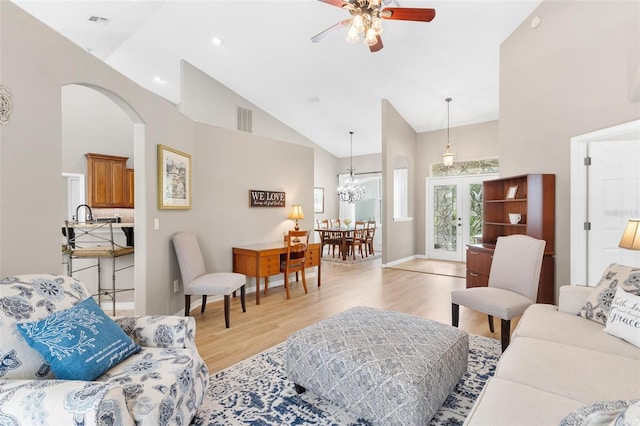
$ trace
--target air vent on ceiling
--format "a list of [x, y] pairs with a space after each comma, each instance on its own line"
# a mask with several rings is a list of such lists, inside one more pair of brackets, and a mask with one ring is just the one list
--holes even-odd
[[88, 19], [89, 22], [98, 24], [107, 25], [110, 21], [110, 19], [104, 17], [96, 16], [90, 16]]
[[237, 130], [243, 131], [245, 132], [252, 133], [252, 110], [238, 106], [237, 107]]

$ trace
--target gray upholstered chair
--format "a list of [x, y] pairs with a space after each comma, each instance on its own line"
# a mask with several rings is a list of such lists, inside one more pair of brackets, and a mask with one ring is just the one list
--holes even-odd
[[494, 333], [493, 320], [494, 315], [501, 319], [501, 331], [502, 351], [506, 349], [510, 340], [510, 325], [511, 319], [522, 315], [527, 307], [536, 302], [540, 273], [546, 242], [524, 235], [510, 235], [497, 239], [489, 276], [488, 287], [477, 287], [455, 290], [451, 292], [452, 306], [452, 325], [457, 327], [459, 319], [459, 305], [488, 314], [490, 331]]
[[207, 273], [203, 257], [195, 234], [187, 232], [180, 232], [173, 236], [173, 243], [175, 248], [183, 282], [185, 297], [185, 316], [189, 316], [191, 295], [202, 295], [201, 313], [205, 310], [207, 295], [224, 295], [224, 306], [225, 324], [228, 329], [230, 325], [229, 313], [230, 309], [230, 295], [240, 288], [242, 309], [246, 313], [245, 292], [246, 276], [241, 274], [226, 272]]

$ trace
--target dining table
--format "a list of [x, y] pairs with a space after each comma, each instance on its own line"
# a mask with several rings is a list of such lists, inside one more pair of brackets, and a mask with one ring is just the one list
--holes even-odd
[[324, 242], [326, 238], [329, 241], [333, 241], [337, 240], [340, 241], [340, 255], [342, 256], [342, 260], [346, 262], [347, 254], [347, 242], [348, 238], [353, 236], [354, 227], [331, 227], [327, 228], [318, 228], [314, 230], [319, 233], [321, 244], [321, 257], [323, 254], [323, 249], [325, 244]]

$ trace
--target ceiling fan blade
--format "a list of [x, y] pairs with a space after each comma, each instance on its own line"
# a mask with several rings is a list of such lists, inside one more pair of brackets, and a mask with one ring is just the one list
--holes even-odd
[[349, 4], [349, 1], [337, 0], [317, 0], [327, 4], [335, 6], [341, 8], [345, 7], [344, 6]]
[[316, 35], [311, 38], [311, 41], [317, 43], [332, 33], [350, 24], [352, 20], [350, 17], [349, 19], [345, 19], [330, 27]]
[[381, 36], [379, 35], [376, 36], [377, 40], [377, 43], [371, 46], [369, 46], [371, 52], [374, 53], [379, 51], [384, 47], [382, 41]]
[[435, 9], [423, 8], [403, 8], [391, 7], [383, 9], [380, 13], [380, 16], [385, 19], [396, 20], [418, 21], [423, 22], [429, 22], [433, 20], [436, 14]]

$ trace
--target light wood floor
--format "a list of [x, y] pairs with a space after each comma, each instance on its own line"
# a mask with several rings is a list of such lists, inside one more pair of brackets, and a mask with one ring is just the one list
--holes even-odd
[[[208, 303], [204, 313], [200, 313], [200, 306], [191, 311], [197, 322], [196, 343], [200, 354], [208, 365], [210, 373], [214, 373], [286, 340], [288, 335], [310, 324], [327, 318], [354, 306], [368, 306], [380, 309], [397, 311], [449, 324], [451, 323], [451, 308], [450, 293], [453, 289], [464, 288], [465, 280], [461, 278], [392, 269], [380, 268], [380, 259], [362, 264], [347, 266], [324, 263], [322, 267], [322, 285], [318, 289], [315, 277], [307, 279], [308, 294], [304, 293], [301, 283], [293, 283], [290, 299], [286, 299], [283, 287], [270, 288], [268, 295], [262, 296], [260, 305], [255, 305], [255, 293], [247, 294], [247, 313], [242, 313], [239, 297], [231, 300], [231, 328], [225, 329], [222, 300]], [[500, 319], [496, 319], [496, 333], [490, 333], [485, 315], [460, 307], [460, 328], [468, 333], [500, 339]], [[512, 320], [512, 329], [518, 322]]]

